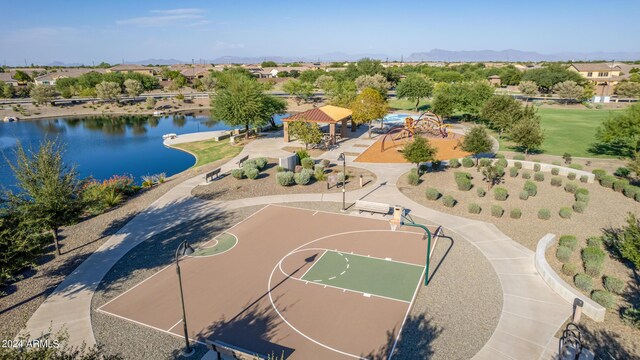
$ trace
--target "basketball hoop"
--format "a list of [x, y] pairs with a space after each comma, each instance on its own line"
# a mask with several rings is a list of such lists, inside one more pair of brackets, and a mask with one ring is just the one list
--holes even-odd
[[400, 220], [396, 219], [392, 219], [388, 221], [391, 229], [391, 231], [396, 231], [398, 227], [400, 224]]

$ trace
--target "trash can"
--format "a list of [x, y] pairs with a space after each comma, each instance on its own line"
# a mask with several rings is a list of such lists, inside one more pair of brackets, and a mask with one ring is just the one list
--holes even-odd
[[395, 205], [393, 209], [393, 216], [394, 220], [402, 221], [401, 220], [401, 219], [404, 214], [404, 207], [400, 205]]

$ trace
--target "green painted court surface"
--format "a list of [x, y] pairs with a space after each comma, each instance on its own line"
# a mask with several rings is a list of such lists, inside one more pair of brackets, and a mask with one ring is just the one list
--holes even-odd
[[326, 251], [303, 276], [302, 280], [363, 293], [410, 302], [425, 270], [423, 266], [416, 265], [352, 254], [333, 251]]
[[222, 233], [215, 238], [217, 241], [214, 246], [208, 247], [199, 248], [195, 250], [192, 256], [209, 256], [219, 254], [224, 252], [232, 248], [236, 244], [237, 240], [235, 236], [227, 233]]

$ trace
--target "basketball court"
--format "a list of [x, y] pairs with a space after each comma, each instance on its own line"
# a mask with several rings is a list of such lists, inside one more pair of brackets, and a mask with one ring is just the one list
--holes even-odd
[[[418, 290], [423, 287], [428, 240], [423, 229], [404, 226], [392, 232], [388, 219], [376, 219], [272, 205], [268, 205], [207, 243], [191, 256], [180, 259], [189, 337], [195, 342], [220, 341], [259, 355], [283, 355], [288, 359], [311, 359], [390, 358]], [[182, 336], [181, 306], [175, 265], [170, 265], [101, 306], [98, 311], [177, 336]]]

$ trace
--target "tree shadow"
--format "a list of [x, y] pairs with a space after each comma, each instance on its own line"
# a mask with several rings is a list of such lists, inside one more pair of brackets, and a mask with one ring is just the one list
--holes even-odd
[[416, 316], [410, 314], [406, 319], [399, 339], [397, 339], [396, 329], [387, 332], [387, 341], [380, 348], [362, 357], [372, 360], [384, 360], [392, 357], [399, 360], [404, 359], [428, 359], [434, 355], [434, 351], [432, 346], [433, 342], [443, 331], [443, 329], [433, 324], [431, 319], [427, 319], [423, 313]]
[[583, 343], [587, 344], [588, 349], [594, 353], [596, 359], [640, 359], [638, 355], [630, 352], [625, 349], [619, 340], [619, 335], [611, 331], [605, 330], [601, 330], [591, 331], [584, 326], [579, 325], [583, 338]]

